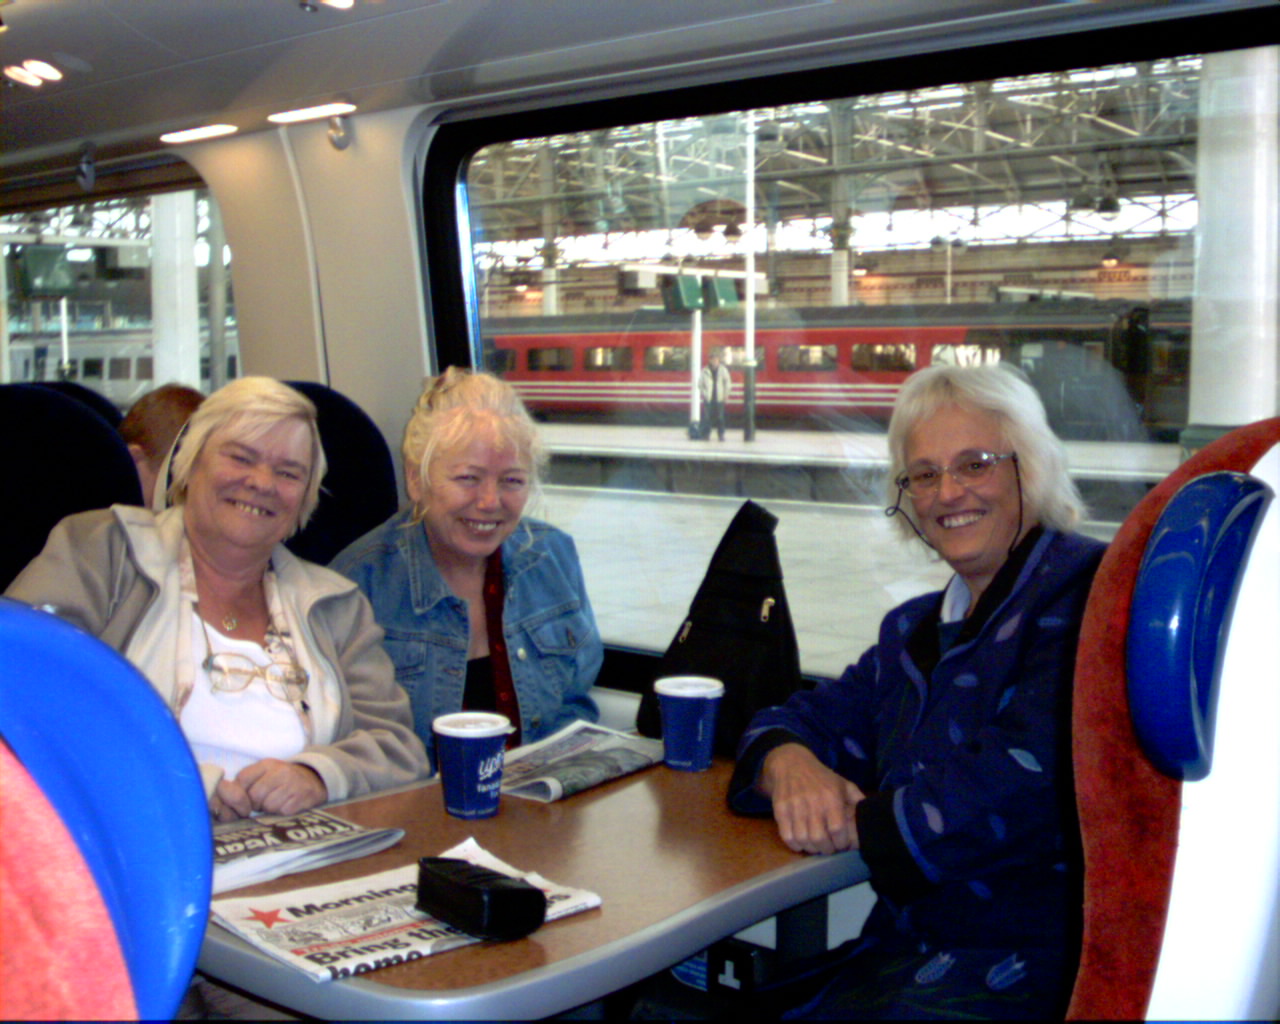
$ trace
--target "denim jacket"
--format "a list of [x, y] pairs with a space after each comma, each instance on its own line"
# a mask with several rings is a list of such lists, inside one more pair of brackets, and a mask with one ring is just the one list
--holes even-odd
[[[505, 588], [503, 627], [519, 709], [524, 743], [538, 741], [577, 718], [595, 721], [599, 712], [588, 693], [602, 665], [603, 649], [573, 541], [566, 533], [544, 522], [526, 518], [502, 547]], [[415, 729], [435, 761], [431, 720], [462, 708], [469, 639], [467, 603], [454, 595], [434, 563], [424, 528], [405, 509], [346, 548], [334, 560], [331, 567], [354, 580], [372, 603], [376, 619], [385, 631], [384, 645], [395, 666], [397, 680], [411, 698]]]

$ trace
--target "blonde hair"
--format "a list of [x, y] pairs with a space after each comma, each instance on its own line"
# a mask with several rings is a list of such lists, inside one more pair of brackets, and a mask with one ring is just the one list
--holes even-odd
[[406, 476], [416, 472], [423, 497], [414, 502], [413, 521], [420, 521], [426, 513], [430, 466], [440, 454], [455, 449], [484, 426], [493, 427], [500, 448], [510, 447], [528, 467], [531, 499], [540, 493], [541, 473], [547, 462], [547, 454], [536, 426], [513, 386], [489, 373], [451, 367], [442, 374], [426, 380], [405, 430], [402, 447]]
[[[1047, 527], [1069, 533], [1085, 515], [1085, 504], [1068, 473], [1065, 447], [1049, 426], [1040, 396], [1018, 371], [1000, 366], [968, 366], [934, 365], [912, 374], [900, 389], [889, 424], [888, 445], [891, 463], [887, 486], [889, 505], [896, 504], [899, 494], [896, 481], [906, 469], [906, 444], [913, 428], [943, 408], [953, 406], [984, 411], [997, 419], [1004, 442], [1017, 453], [1019, 478], [1029, 515]], [[914, 536], [908, 523], [898, 521], [897, 526], [905, 536]]]
[[232, 381], [205, 399], [189, 419], [172, 460], [172, 480], [168, 492], [171, 504], [184, 504], [196, 460], [212, 435], [223, 428], [233, 429], [238, 440], [253, 443], [286, 419], [297, 419], [307, 426], [311, 442], [310, 474], [297, 521], [291, 535], [307, 523], [319, 502], [320, 485], [327, 470], [327, 464], [318, 430], [315, 406], [304, 394], [273, 378], [249, 376]]

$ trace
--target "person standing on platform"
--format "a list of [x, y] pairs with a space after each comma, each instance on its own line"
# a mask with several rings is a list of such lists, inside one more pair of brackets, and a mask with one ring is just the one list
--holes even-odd
[[703, 367], [699, 377], [699, 388], [703, 409], [701, 438], [708, 439], [713, 428], [717, 430], [719, 440], [724, 441], [726, 431], [725, 408], [732, 391], [732, 381], [728, 368], [722, 362], [721, 353], [717, 350], [710, 354], [707, 365]]
[[779, 999], [795, 1016], [850, 1019], [1061, 1017], [1069, 997], [1079, 951], [1082, 872], [1071, 772], [1071, 698], [1076, 646], [1086, 599], [1105, 545], [1073, 531], [1084, 509], [1066, 468], [1065, 449], [1048, 426], [1041, 401], [1026, 380], [1000, 367], [933, 366], [910, 377], [901, 390], [889, 427], [891, 509], [905, 537], [917, 536], [956, 571], [944, 590], [911, 599], [884, 617], [878, 642], [840, 677], [758, 713], [744, 734], [729, 798], [738, 812], [772, 814], [787, 847], [814, 855], [860, 849], [879, 898], [859, 938], [827, 956], [802, 983], [795, 973]]

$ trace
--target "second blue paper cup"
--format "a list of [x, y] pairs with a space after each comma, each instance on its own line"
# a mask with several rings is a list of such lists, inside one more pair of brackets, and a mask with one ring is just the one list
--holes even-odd
[[724, 688], [722, 681], [710, 677], [687, 675], [665, 677], [657, 680], [654, 685], [660, 702], [665, 763], [672, 768], [685, 771], [704, 771], [711, 765], [717, 715]]
[[493, 817], [498, 811], [506, 738], [514, 730], [505, 716], [496, 713], [463, 711], [437, 717], [433, 722], [437, 762], [442, 778], [446, 811], [452, 816], [468, 819]]

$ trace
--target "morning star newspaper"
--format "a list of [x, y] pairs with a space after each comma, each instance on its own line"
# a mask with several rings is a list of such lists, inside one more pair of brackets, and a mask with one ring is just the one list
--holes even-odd
[[555, 801], [650, 766], [662, 760], [664, 747], [661, 741], [648, 739], [584, 721], [577, 720], [542, 741], [517, 748], [508, 755], [505, 762], [501, 791], [506, 794], [547, 802]]
[[393, 845], [403, 837], [404, 830], [396, 828], [370, 829], [354, 824], [318, 808], [295, 815], [267, 815], [216, 825], [214, 829], [214, 861], [213, 894], [219, 893], [293, 873], [371, 854]]
[[[418, 865], [414, 864], [347, 881], [266, 896], [216, 899], [212, 904], [213, 920], [276, 959], [308, 974], [316, 983], [342, 978], [421, 958], [480, 940], [434, 919], [416, 908]], [[472, 837], [440, 855], [460, 859], [530, 882], [547, 894], [547, 921], [599, 907], [602, 899], [593, 892], [561, 886], [533, 873], [522, 873], [485, 851]]]

